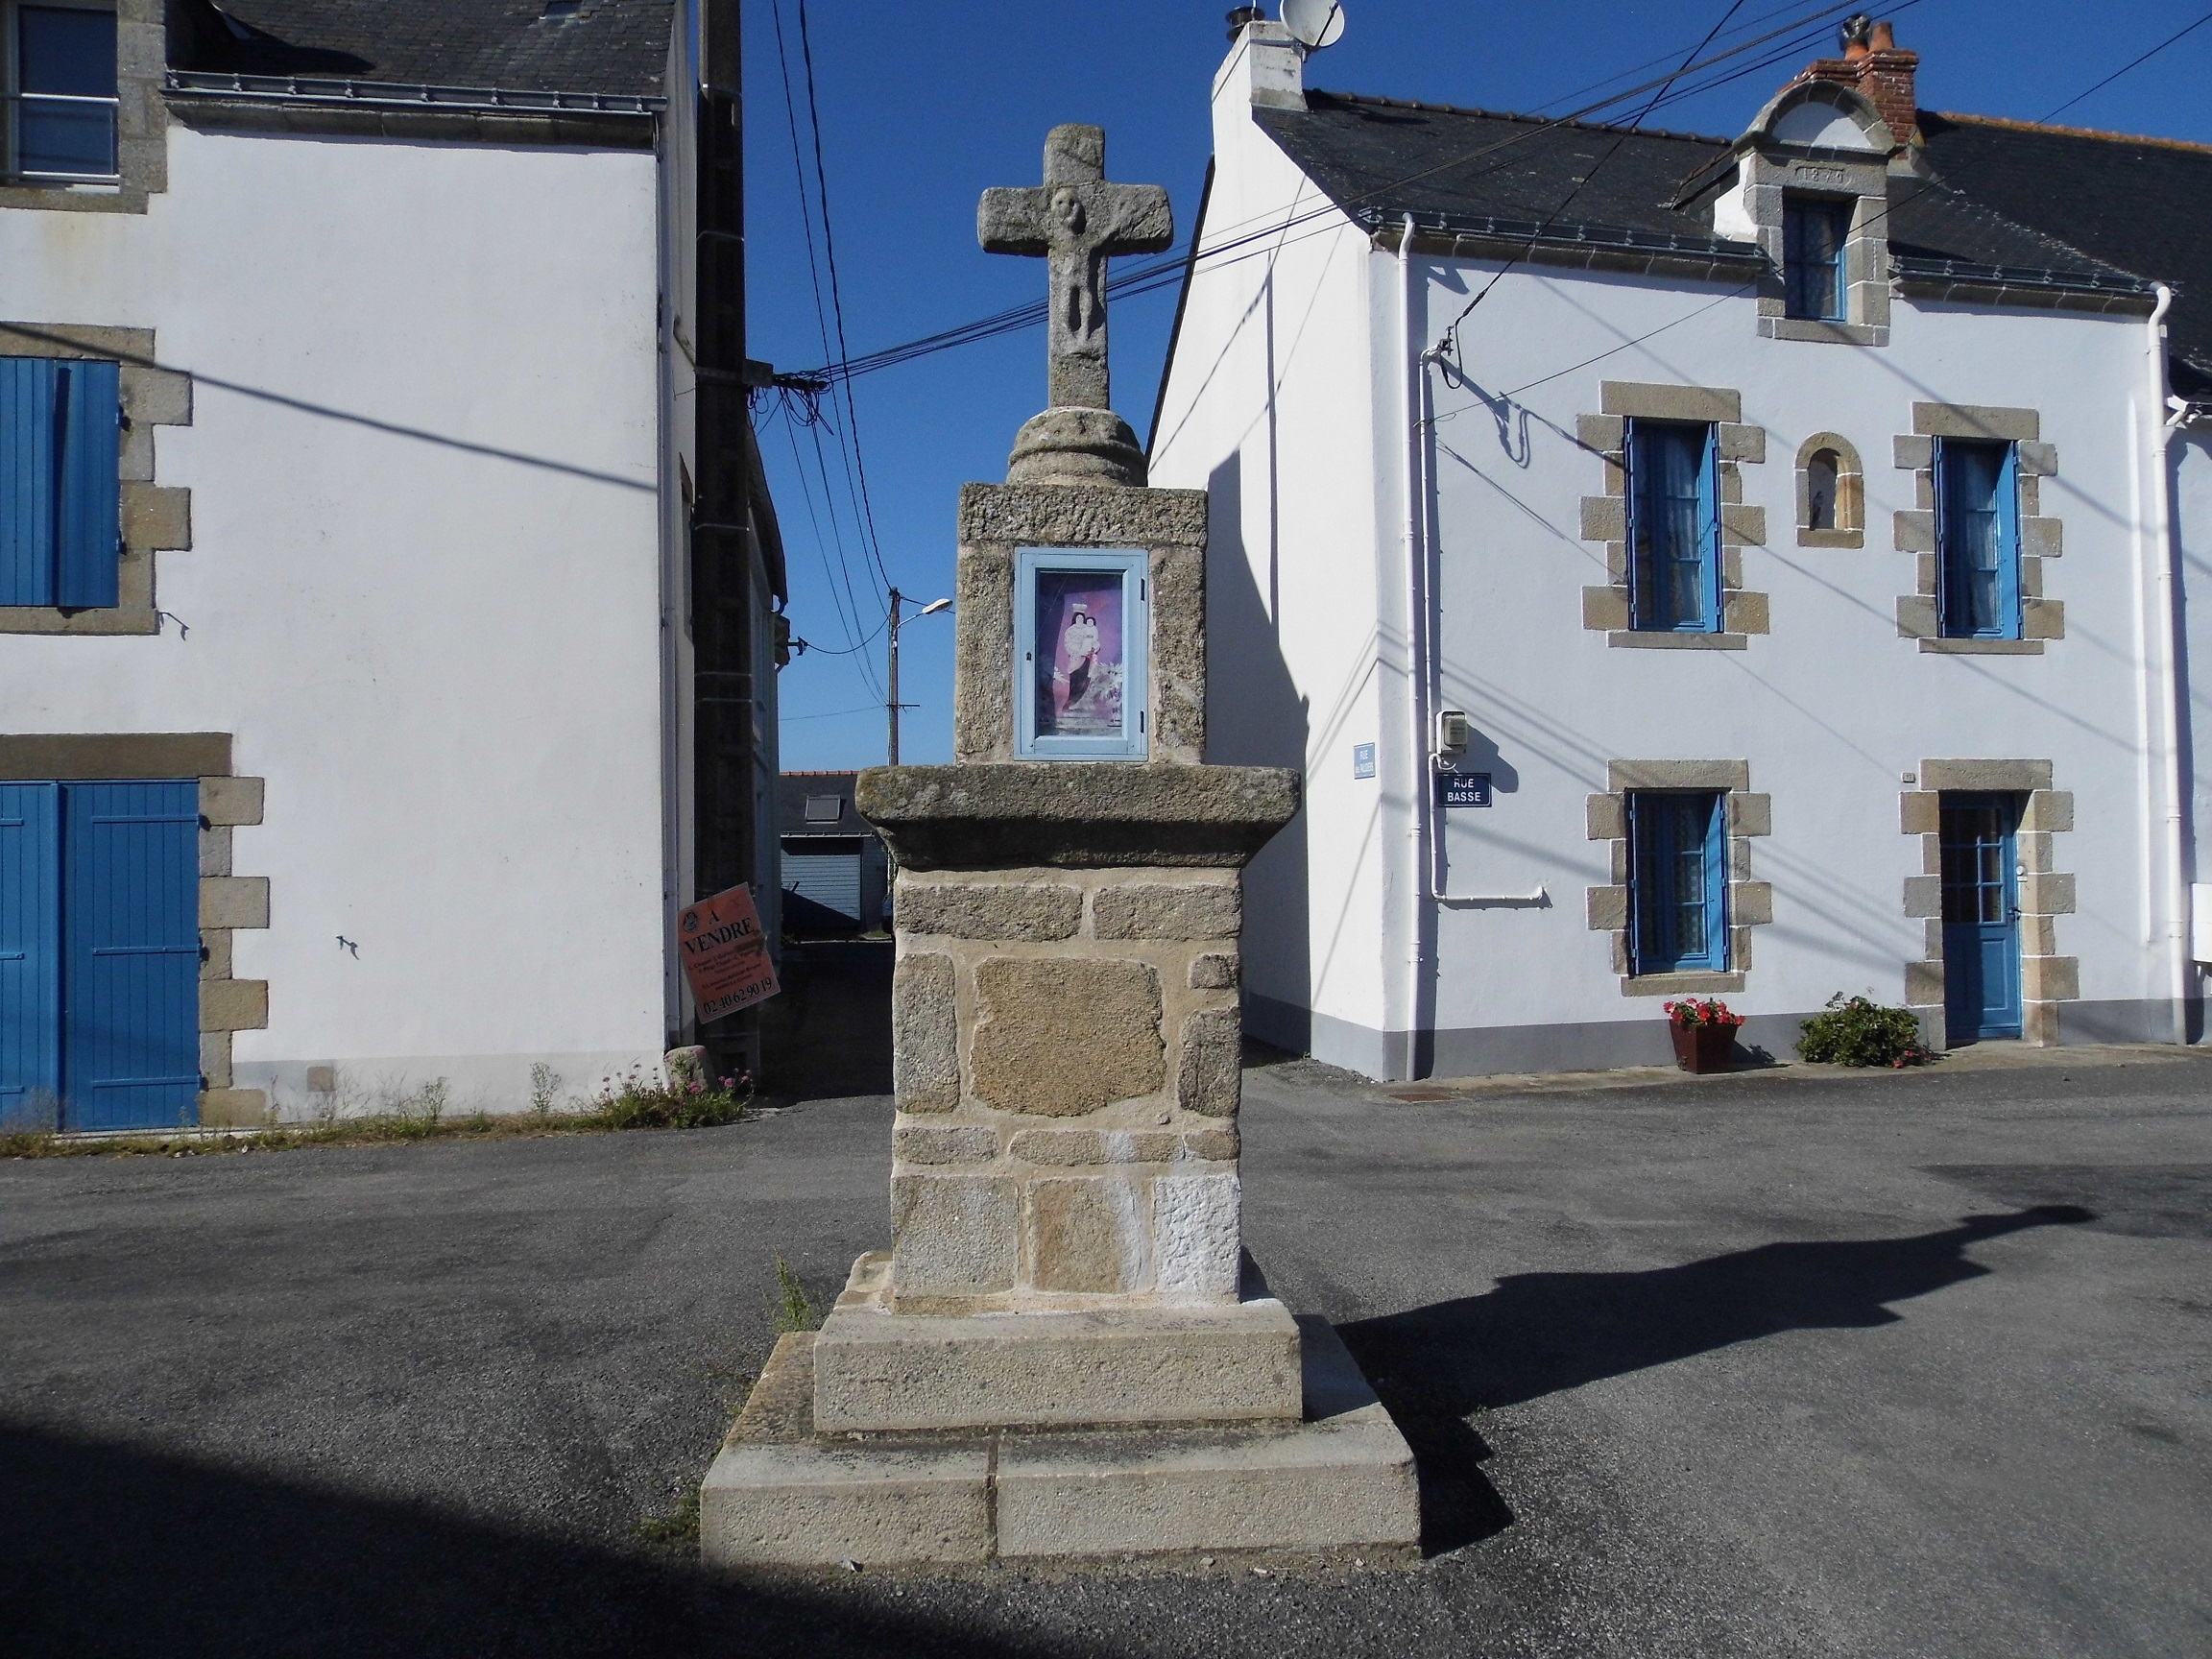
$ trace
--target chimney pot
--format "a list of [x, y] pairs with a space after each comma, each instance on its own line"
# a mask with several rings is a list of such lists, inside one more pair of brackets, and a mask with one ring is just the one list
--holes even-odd
[[1233, 43], [1247, 25], [1264, 20], [1264, 13], [1258, 6], [1244, 5], [1227, 12], [1228, 37]]
[[1872, 51], [1891, 51], [1896, 49], [1892, 25], [1888, 20], [1872, 23], [1867, 43]]
[[1874, 26], [1867, 14], [1861, 12], [1847, 17], [1839, 28], [1845, 60], [1852, 60], [1865, 56], [1869, 50], [1869, 36]]

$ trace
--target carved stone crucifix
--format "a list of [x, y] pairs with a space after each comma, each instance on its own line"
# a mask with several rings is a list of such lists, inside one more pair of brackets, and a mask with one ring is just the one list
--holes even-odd
[[1049, 258], [1048, 382], [1050, 406], [1110, 409], [1105, 282], [1109, 256], [1166, 251], [1173, 242], [1173, 223], [1167, 192], [1160, 186], [1114, 184], [1104, 180], [1104, 132], [1096, 126], [1070, 124], [1053, 127], [1046, 140], [1043, 186], [992, 188], [983, 192], [978, 214], [978, 234], [985, 251]]

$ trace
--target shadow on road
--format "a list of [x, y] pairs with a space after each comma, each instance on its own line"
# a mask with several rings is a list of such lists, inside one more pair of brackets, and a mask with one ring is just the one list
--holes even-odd
[[203, 1655], [410, 1656], [442, 1659], [495, 1655], [734, 1654], [944, 1655], [1022, 1659], [1041, 1649], [867, 1605], [793, 1579], [771, 1586], [473, 1524], [419, 1505], [352, 1497], [230, 1472], [156, 1453], [0, 1425], [0, 1647], [13, 1659], [89, 1654], [193, 1659]]
[[1476, 1466], [1489, 1451], [1464, 1419], [1481, 1408], [1503, 1407], [1794, 1329], [1870, 1329], [1901, 1318], [1887, 1306], [1989, 1273], [1963, 1254], [1972, 1244], [2026, 1229], [2094, 1222], [2095, 1213], [2074, 1205], [2039, 1205], [2008, 1214], [1967, 1217], [1951, 1229], [1900, 1238], [1769, 1244], [1679, 1266], [1640, 1272], [1508, 1275], [1490, 1292], [1339, 1326], [1339, 1331], [1416, 1452], [1423, 1493], [1425, 1551], [1455, 1549], [1509, 1526], [1511, 1515]]

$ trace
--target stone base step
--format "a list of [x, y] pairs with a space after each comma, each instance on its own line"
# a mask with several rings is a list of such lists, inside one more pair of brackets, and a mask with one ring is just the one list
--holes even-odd
[[1208, 1307], [1130, 1307], [1097, 1310], [958, 1316], [903, 1314], [888, 1310], [890, 1256], [863, 1255], [813, 1345], [813, 1430], [822, 1432], [901, 1433], [1019, 1428], [1092, 1428], [1299, 1421], [1302, 1414], [1299, 1325], [1245, 1258], [1242, 1301]]
[[1326, 1319], [1301, 1317], [1305, 1418], [1297, 1423], [1219, 1427], [962, 1432], [895, 1438], [816, 1434], [813, 1420], [815, 1336], [783, 1336], [701, 1488], [701, 1554], [714, 1564], [905, 1566], [1244, 1551], [1410, 1552], [1417, 1548], [1420, 1514], [1412, 1456], [1405, 1441]]

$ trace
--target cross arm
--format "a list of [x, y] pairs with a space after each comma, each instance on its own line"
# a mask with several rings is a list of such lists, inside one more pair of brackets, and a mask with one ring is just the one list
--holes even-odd
[[995, 187], [984, 190], [979, 203], [977, 224], [978, 237], [985, 252], [1042, 256], [1050, 253], [1045, 217], [1046, 191], [1034, 187]]
[[1099, 228], [1101, 251], [1113, 255], [1165, 252], [1174, 244], [1174, 226], [1168, 192], [1162, 186], [1102, 183], [1083, 187], [1094, 225]]

